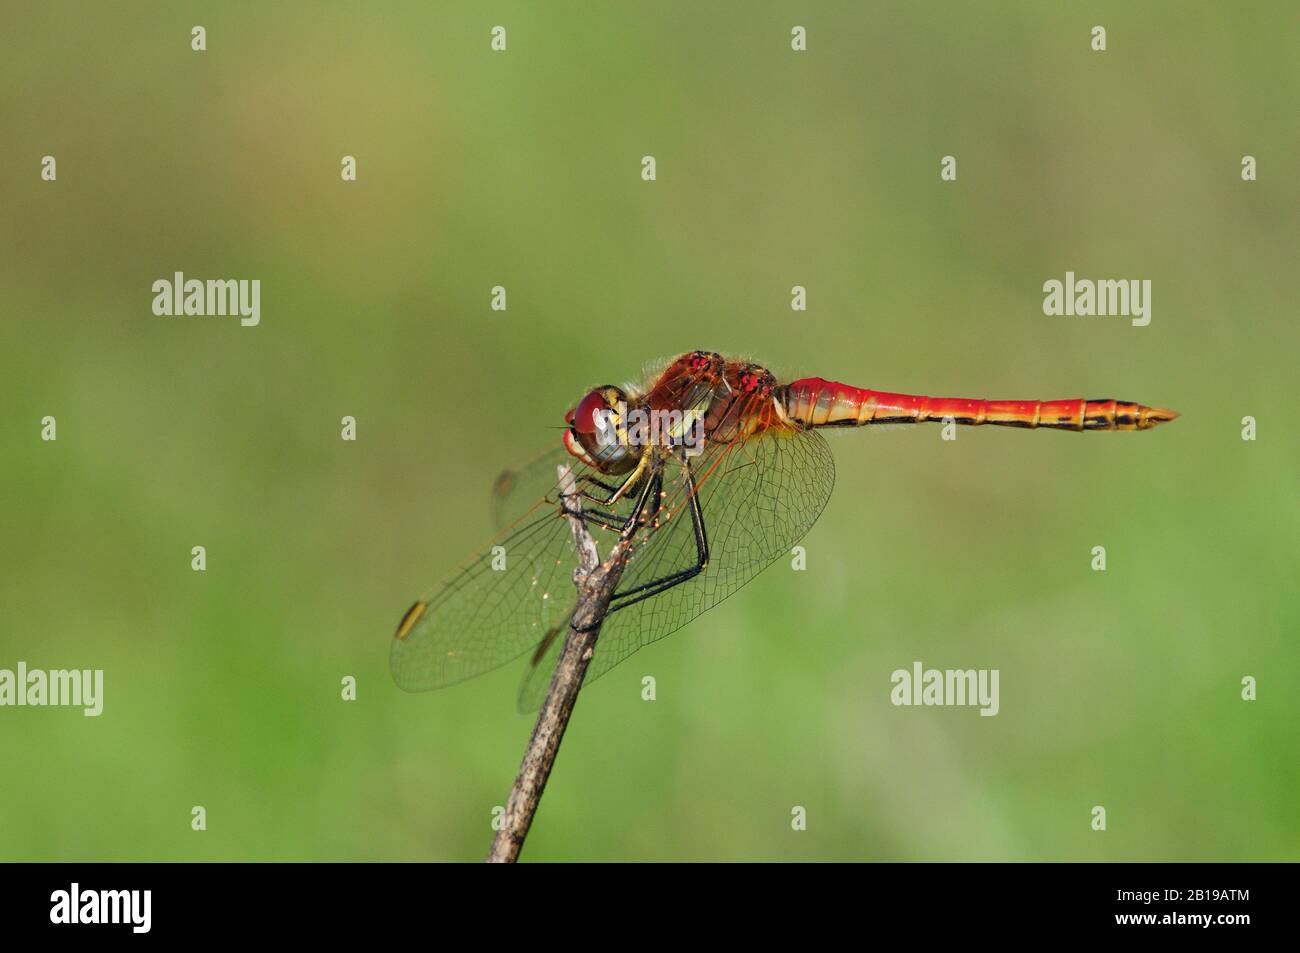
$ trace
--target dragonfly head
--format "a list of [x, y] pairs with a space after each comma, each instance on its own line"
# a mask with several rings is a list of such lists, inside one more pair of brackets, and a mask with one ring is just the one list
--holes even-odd
[[605, 385], [589, 392], [566, 416], [565, 447], [574, 456], [593, 467], [607, 473], [625, 472], [635, 464], [636, 456], [620, 433], [620, 424], [627, 411], [627, 394], [621, 389], [612, 385]]

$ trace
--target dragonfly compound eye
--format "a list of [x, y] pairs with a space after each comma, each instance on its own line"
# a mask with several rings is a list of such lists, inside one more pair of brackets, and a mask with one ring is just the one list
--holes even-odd
[[616, 411], [617, 403], [622, 397], [622, 392], [610, 385], [590, 391], [566, 417], [566, 421], [578, 434], [594, 434], [601, 429], [609, 411]]
[[620, 430], [622, 418], [627, 412], [627, 395], [619, 388], [607, 385], [590, 391], [566, 417], [570, 429], [566, 435], [566, 445], [573, 454], [610, 473], [610, 466], [620, 465], [631, 457]]

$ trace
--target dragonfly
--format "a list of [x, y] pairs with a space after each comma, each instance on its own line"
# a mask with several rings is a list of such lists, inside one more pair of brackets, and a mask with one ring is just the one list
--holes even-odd
[[[590, 390], [566, 413], [562, 443], [524, 467], [502, 472], [492, 490], [501, 530], [486, 549], [404, 614], [391, 641], [390, 668], [397, 686], [410, 692], [450, 686], [530, 655], [517, 700], [522, 712], [540, 707], [575, 607], [574, 572], [579, 563], [569, 520], [576, 513], [597, 540], [629, 539], [620, 549], [626, 562], [607, 610], [585, 680], [593, 682], [639, 649], [668, 636], [728, 597], [787, 552], [810, 530], [828, 502], [835, 480], [834, 461], [821, 429], [934, 422], [1074, 431], [1143, 431], [1177, 418], [1175, 411], [1116, 399], [992, 400], [921, 396], [864, 389], [813, 376], [783, 383], [762, 365], [701, 350], [675, 357], [640, 385], [603, 385]], [[575, 492], [582, 506], [568, 505]]]

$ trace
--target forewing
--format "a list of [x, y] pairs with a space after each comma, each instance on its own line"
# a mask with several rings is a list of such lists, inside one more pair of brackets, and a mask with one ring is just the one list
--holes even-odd
[[[423, 691], [446, 686], [496, 668], [537, 647], [549, 631], [566, 623], [576, 598], [572, 577], [577, 561], [571, 527], [561, 505], [558, 466], [570, 467], [577, 483], [597, 475], [562, 449], [547, 453], [497, 481], [492, 494], [496, 503], [524, 509], [524, 515], [502, 529], [488, 547], [412, 611], [412, 619], [401, 627], [390, 648], [390, 668], [398, 686], [409, 691]], [[614, 515], [628, 512], [632, 502], [622, 499], [614, 508]]]
[[[710, 555], [708, 566], [699, 574], [660, 593], [616, 611], [605, 619], [585, 681], [590, 683], [645, 645], [671, 634], [742, 587], [767, 566], [786, 553], [807, 533], [826, 505], [834, 485], [834, 460], [824, 439], [814, 431], [774, 429], [738, 443], [712, 446], [689, 463], [696, 479]], [[696, 564], [697, 549], [689, 511], [688, 489], [679, 464], [670, 464], [665, 473], [664, 510], [668, 515], [632, 552], [617, 590], [621, 592], [664, 578]], [[529, 667], [520, 690], [519, 707], [526, 712], [539, 707], [547, 689], [562, 633], [538, 664]], [[612, 539], [597, 534], [603, 553]]]
[[565, 618], [575, 598], [571, 578], [576, 559], [567, 521], [557, 507], [542, 505], [516, 527], [501, 534], [492, 546], [445, 583], [427, 603], [413, 623], [392, 639], [389, 664], [396, 684], [407, 691], [422, 691], [446, 686], [505, 664], [538, 644], [550, 626]]
[[557, 446], [501, 472], [494, 481], [491, 493], [491, 506], [495, 529], [505, 529], [520, 513], [542, 500], [554, 500], [558, 491], [557, 465], [573, 465], [575, 474], [589, 471], [561, 446]]

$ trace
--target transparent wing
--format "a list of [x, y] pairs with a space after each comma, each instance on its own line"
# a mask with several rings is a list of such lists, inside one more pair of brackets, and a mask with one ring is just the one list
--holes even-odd
[[[527, 506], [526, 514], [498, 533], [489, 546], [427, 599], [414, 605], [393, 639], [390, 651], [390, 667], [397, 686], [409, 691], [422, 691], [446, 686], [496, 668], [537, 647], [550, 630], [566, 622], [576, 598], [572, 577], [577, 558], [570, 526], [560, 503], [556, 464], [572, 464], [576, 480], [592, 474], [562, 449], [547, 455], [549, 482], [542, 463], [530, 468], [531, 478], [509, 495]], [[630, 513], [631, 502], [620, 500], [615, 512]]]
[[[702, 572], [656, 595], [616, 611], [605, 619], [585, 681], [589, 684], [645, 645], [666, 637], [735, 592], [791, 548], [810, 529], [826, 505], [834, 485], [834, 460], [823, 438], [814, 431], [776, 429], [737, 443], [713, 446], [688, 462], [695, 480], [709, 549], [709, 562]], [[625, 592], [697, 565], [697, 547], [689, 509], [689, 486], [683, 464], [674, 461], [664, 472], [664, 501], [659, 522], [633, 550], [617, 590]], [[518, 699], [520, 711], [536, 710], [544, 698], [563, 637], [562, 632], [527, 669]], [[593, 529], [603, 553], [606, 541]]]
[[561, 446], [555, 446], [517, 465], [503, 470], [494, 481], [491, 492], [491, 507], [494, 526], [498, 531], [508, 527], [522, 511], [553, 494], [557, 484], [557, 466], [574, 464], [575, 474], [582, 465]]

